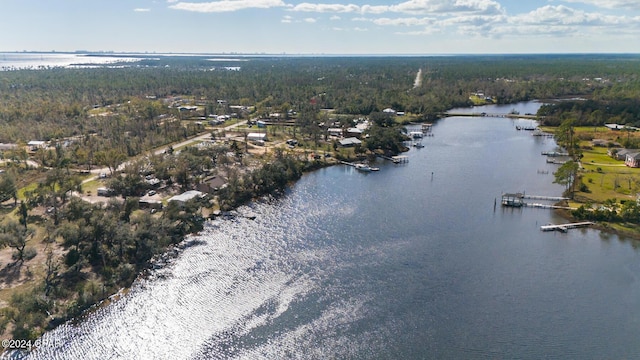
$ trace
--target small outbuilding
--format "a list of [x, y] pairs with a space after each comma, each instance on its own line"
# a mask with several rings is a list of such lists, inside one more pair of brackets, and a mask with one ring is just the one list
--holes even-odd
[[31, 151], [36, 151], [36, 150], [45, 148], [47, 143], [45, 142], [47, 141], [34, 140], [27, 142], [27, 145]]
[[267, 141], [267, 134], [265, 133], [248, 133], [247, 136], [247, 141]]

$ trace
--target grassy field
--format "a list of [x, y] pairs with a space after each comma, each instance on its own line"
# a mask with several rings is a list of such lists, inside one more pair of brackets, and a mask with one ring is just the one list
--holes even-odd
[[[580, 172], [581, 183], [587, 186], [588, 191], [577, 191], [581, 187], [576, 186], [575, 198], [579, 201], [572, 204], [572, 206], [579, 206], [581, 202], [591, 202], [597, 205], [608, 199], [626, 200], [635, 199], [640, 190], [640, 169], [625, 166], [624, 161], [614, 159], [608, 155], [609, 145], [619, 143], [627, 138], [640, 139], [640, 132], [613, 131], [605, 127], [574, 127], [576, 138], [580, 139], [579, 144], [582, 150], [583, 157], [581, 160], [582, 168]], [[607, 147], [593, 145], [593, 139], [605, 140]], [[556, 132], [554, 128], [544, 126], [542, 130], [552, 133]]]
[[620, 199], [635, 199], [638, 192], [640, 192], [640, 169], [626, 167], [623, 161], [616, 160], [607, 155], [608, 149], [603, 147], [594, 147], [590, 149], [583, 150], [582, 164], [583, 168], [581, 172], [582, 183], [586, 185], [590, 192], [577, 192], [576, 195], [589, 199], [596, 203], [613, 198]]

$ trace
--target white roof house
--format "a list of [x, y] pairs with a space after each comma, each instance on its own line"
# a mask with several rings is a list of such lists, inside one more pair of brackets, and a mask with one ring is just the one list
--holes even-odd
[[178, 195], [174, 196], [168, 199], [168, 202], [174, 202], [174, 201], [182, 205], [188, 201], [197, 197], [201, 197], [204, 196], [204, 193], [194, 190], [190, 190]]
[[265, 133], [248, 133], [247, 136], [247, 140], [250, 141], [267, 141], [267, 134]]
[[47, 141], [32, 140], [27, 143], [28, 146], [33, 150], [40, 148], [45, 148], [47, 143], [45, 142]]

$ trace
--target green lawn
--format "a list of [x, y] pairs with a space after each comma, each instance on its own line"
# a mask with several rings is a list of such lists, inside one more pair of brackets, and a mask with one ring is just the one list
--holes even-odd
[[625, 166], [623, 161], [615, 160], [607, 155], [607, 148], [601, 147], [594, 147], [593, 149], [583, 150], [582, 166], [583, 164], [582, 183], [589, 188], [590, 192], [578, 192], [575, 194], [598, 203], [610, 198], [625, 199], [635, 198], [636, 194], [640, 191], [640, 169], [636, 169]]

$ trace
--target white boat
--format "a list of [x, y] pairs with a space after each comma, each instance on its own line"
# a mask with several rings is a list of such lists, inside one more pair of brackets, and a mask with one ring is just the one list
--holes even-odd
[[414, 147], [419, 148], [423, 148], [424, 146], [423, 144], [419, 142], [415, 142], [413, 145]]
[[374, 170], [369, 166], [365, 164], [356, 164], [355, 167], [358, 170], [364, 172], [369, 172]]

